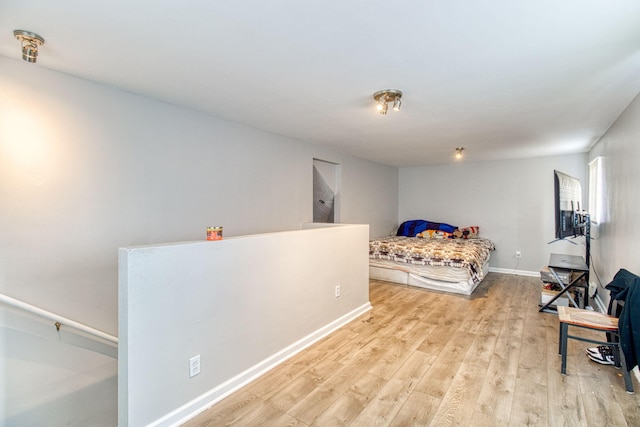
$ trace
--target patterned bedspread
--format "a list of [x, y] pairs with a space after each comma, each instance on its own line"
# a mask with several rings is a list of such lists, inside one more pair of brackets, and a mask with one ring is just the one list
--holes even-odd
[[448, 266], [468, 269], [472, 280], [476, 283], [482, 281], [482, 266], [489, 257], [491, 251], [495, 250], [495, 245], [489, 240], [481, 238], [467, 239], [429, 239], [398, 236], [392, 236], [370, 241], [370, 248], [369, 257], [375, 259], [391, 260], [397, 262], [418, 265]]

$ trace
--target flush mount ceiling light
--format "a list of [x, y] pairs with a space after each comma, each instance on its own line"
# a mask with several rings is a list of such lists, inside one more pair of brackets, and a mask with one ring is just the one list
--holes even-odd
[[464, 147], [460, 147], [455, 149], [455, 158], [459, 160], [460, 159], [462, 159], [463, 155]]
[[375, 92], [373, 96], [377, 103], [376, 107], [378, 111], [381, 115], [386, 115], [388, 110], [388, 106], [391, 102], [393, 111], [399, 111], [401, 106], [402, 91], [394, 89], [386, 89]]
[[31, 63], [35, 63], [37, 59], [38, 51], [38, 47], [44, 43], [44, 39], [40, 36], [34, 33], [28, 31], [22, 30], [14, 30], [14, 36], [21, 42], [22, 50], [22, 59], [26, 61]]

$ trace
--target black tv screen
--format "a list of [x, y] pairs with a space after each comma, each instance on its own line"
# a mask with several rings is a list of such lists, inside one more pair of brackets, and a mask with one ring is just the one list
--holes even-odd
[[584, 214], [582, 202], [582, 190], [580, 180], [576, 178], [555, 170], [554, 175], [555, 215], [555, 235], [556, 239], [563, 239], [567, 237], [582, 235], [584, 234], [584, 223], [582, 219]]

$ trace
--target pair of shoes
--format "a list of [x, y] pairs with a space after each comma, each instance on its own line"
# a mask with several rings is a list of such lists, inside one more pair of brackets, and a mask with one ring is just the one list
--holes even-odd
[[615, 363], [612, 349], [607, 346], [597, 346], [599, 347], [587, 348], [587, 354], [590, 359], [595, 362], [606, 365], [614, 365]]

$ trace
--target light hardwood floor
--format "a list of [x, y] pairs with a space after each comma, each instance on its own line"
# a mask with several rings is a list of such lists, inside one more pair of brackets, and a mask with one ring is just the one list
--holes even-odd
[[186, 426], [442, 426], [640, 426], [640, 385], [634, 380], [637, 395], [626, 394], [620, 370], [589, 361], [585, 352], [586, 343], [570, 340], [566, 377], [561, 375], [558, 351], [558, 323], [556, 314], [538, 313], [540, 282], [537, 278], [490, 273], [471, 297], [457, 296], [371, 280], [369, 297], [374, 309], [325, 338], [188, 422]]

